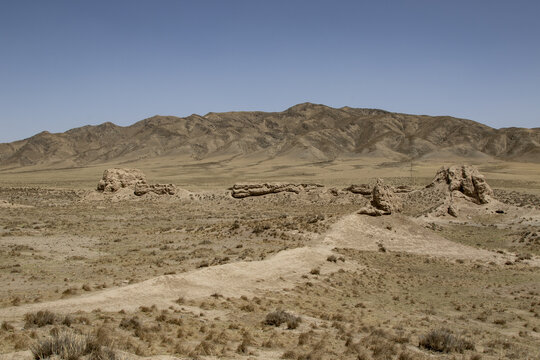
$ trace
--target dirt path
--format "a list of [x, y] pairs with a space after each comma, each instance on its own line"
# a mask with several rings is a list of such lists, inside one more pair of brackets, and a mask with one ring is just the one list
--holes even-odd
[[20, 320], [25, 313], [46, 309], [62, 313], [100, 309], [104, 311], [134, 310], [141, 306], [170, 307], [179, 296], [189, 299], [204, 298], [216, 293], [227, 297], [252, 296], [266, 290], [278, 291], [287, 288], [291, 288], [300, 282], [302, 276], [314, 268], [320, 268], [322, 273], [336, 271], [340, 268], [358, 268], [362, 266], [349, 261], [344, 263], [333, 263], [326, 261], [334, 247], [349, 248], [371, 251], [377, 251], [380, 243], [389, 251], [400, 251], [433, 256], [485, 261], [505, 262], [508, 256], [455, 243], [445, 239], [428, 229], [403, 216], [392, 216], [374, 217], [352, 214], [342, 218], [310, 246], [282, 251], [264, 260], [258, 261], [232, 263], [204, 268], [181, 274], [160, 276], [140, 283], [106, 290], [82, 296], [48, 302], [25, 305], [0, 309], [0, 319], [11, 321]]
[[183, 274], [165, 275], [135, 284], [102, 291], [87, 295], [47, 302], [0, 309], [0, 320], [13, 320], [20, 319], [25, 313], [46, 309], [57, 312], [91, 311], [98, 308], [104, 311], [134, 310], [141, 306], [149, 306], [154, 304], [159, 307], [167, 307], [173, 304], [175, 300], [181, 297], [188, 299], [204, 298], [216, 293], [228, 297], [251, 296], [262, 290], [278, 290], [294, 286], [300, 279], [305, 274], [315, 267], [325, 266], [325, 271], [336, 271], [339, 266], [326, 261], [327, 256], [331, 254], [331, 247], [322, 244], [318, 246], [298, 248], [283, 251], [267, 259], [260, 261], [230, 263], [196, 270]]
[[435, 232], [426, 228], [407, 217], [398, 215], [375, 217], [354, 214], [343, 217], [326, 236], [324, 242], [330, 244], [336, 244], [335, 246], [352, 248], [369, 251], [377, 251], [380, 243], [387, 251], [405, 252], [440, 257], [486, 261], [494, 261], [498, 263], [503, 263], [511, 257], [489, 251], [475, 248], [450, 241], [442, 237]]

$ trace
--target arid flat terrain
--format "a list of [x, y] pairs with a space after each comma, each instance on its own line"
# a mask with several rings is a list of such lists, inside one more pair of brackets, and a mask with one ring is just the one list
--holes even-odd
[[[413, 162], [390, 162], [338, 160], [322, 164], [305, 162], [246, 164], [229, 168], [204, 161], [177, 167], [162, 160], [134, 163], [147, 177], [134, 186], [111, 182], [99, 192], [95, 189], [106, 167], [96, 166], [59, 170], [4, 170], [0, 176], [0, 354], [1, 359], [30, 359], [50, 341], [82, 344], [82, 358], [213, 359], [539, 359], [540, 352], [540, 167], [536, 164], [495, 160], [477, 165], [491, 191], [484, 202], [481, 174], [452, 189], [446, 178], [437, 183], [436, 172], [443, 162]], [[378, 209], [377, 193], [392, 204], [389, 215], [376, 216], [357, 214], [360, 209]], [[170, 188], [155, 183], [173, 184]], [[256, 185], [232, 185], [245, 182]]]
[[241, 112], [173, 117], [152, 117], [125, 128], [109, 123], [70, 130], [61, 134], [44, 133], [0, 147], [0, 359], [318, 359], [540, 359], [540, 134], [538, 129], [493, 129], [470, 120], [400, 114], [370, 109], [334, 108], [305, 103], [279, 113]]

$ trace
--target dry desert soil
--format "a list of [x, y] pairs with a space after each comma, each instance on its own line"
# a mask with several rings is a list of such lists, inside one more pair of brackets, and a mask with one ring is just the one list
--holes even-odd
[[[538, 129], [493, 129], [463, 119], [418, 117], [363, 109], [335, 109], [303, 103], [282, 113], [230, 113], [188, 117], [150, 119], [122, 129], [111, 124], [77, 129], [61, 134], [44, 134], [0, 147], [0, 360], [9, 359], [375, 359], [540, 359], [540, 164], [538, 156]], [[125, 186], [98, 184], [107, 168], [137, 168], [145, 174], [148, 183]], [[452, 189], [452, 183], [432, 182], [441, 166], [469, 164], [480, 172]], [[382, 134], [367, 147], [359, 148], [352, 140], [361, 135], [364, 121]], [[349, 120], [333, 134], [320, 125], [340, 116]], [[115, 146], [87, 147], [105, 134], [116, 141]], [[223, 139], [214, 137], [210, 119], [230, 131]], [[182, 152], [170, 137], [172, 132], [191, 141]], [[261, 117], [261, 128], [244, 127], [251, 119]], [[415, 149], [422, 155], [411, 164], [407, 155]], [[402, 142], [414, 132], [416, 141]], [[245, 142], [257, 133], [257, 143]], [[392, 206], [383, 210], [385, 200]]]
[[[441, 200], [425, 189], [441, 164], [414, 164], [412, 179], [409, 164], [393, 165], [363, 162], [352, 166], [345, 161], [324, 166], [305, 164], [296, 168], [285, 166], [267, 180], [324, 184], [309, 191], [277, 193], [243, 198], [232, 198], [228, 172], [219, 176], [205, 164], [183, 169], [176, 178], [169, 167], [138, 165], [152, 181], [178, 184], [176, 194], [135, 196], [129, 188], [106, 194], [94, 190], [103, 170], [97, 166], [65, 170], [4, 172], [0, 189], [0, 359], [29, 359], [46, 340], [85, 341], [100, 349], [82, 358], [215, 359], [540, 359], [540, 165], [497, 161], [476, 165], [494, 190], [491, 203], [479, 205], [465, 199], [455, 199], [460, 211], [456, 218], [433, 210]], [[392, 186], [407, 185], [412, 192], [396, 194], [404, 200], [402, 211], [376, 217], [357, 214], [358, 209], [369, 204], [371, 197], [345, 190], [350, 184], [374, 184], [377, 176]], [[256, 168], [261, 179], [266, 171]]]

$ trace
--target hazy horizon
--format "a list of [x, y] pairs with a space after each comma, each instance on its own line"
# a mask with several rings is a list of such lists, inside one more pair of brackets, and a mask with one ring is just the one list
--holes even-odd
[[0, 123], [3, 127], [0, 142], [19, 140], [43, 131], [62, 132], [72, 128], [109, 122], [125, 126], [157, 114], [183, 117], [195, 113], [235, 111], [281, 111], [298, 103], [309, 102], [335, 107], [377, 108], [400, 113], [453, 116], [472, 120], [495, 127], [540, 127], [540, 46], [537, 40], [540, 26], [536, 19], [540, 5], [533, 1], [488, 1], [443, 3], [426, 1], [372, 3], [352, 1], [305, 1], [258, 3], [247, 1], [208, 1], [192, 2], [163, 0], [158, 2], [128, 1], [77, 3], [66, 1], [42, 2], [30, 1], [0, 3], [0, 40], [2, 64], [0, 71]]

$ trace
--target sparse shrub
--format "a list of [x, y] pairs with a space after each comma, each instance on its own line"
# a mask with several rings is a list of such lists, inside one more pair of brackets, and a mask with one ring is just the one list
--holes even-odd
[[155, 309], [156, 311], [156, 306], [154, 305], [150, 306], [152, 307], [145, 306], [141, 306], [139, 307], [139, 311], [143, 312], [144, 313], [149, 313], [154, 311]]
[[47, 359], [55, 356], [60, 359], [67, 360], [77, 360], [84, 356], [89, 360], [117, 360], [115, 352], [110, 347], [112, 343], [103, 339], [103, 337], [97, 336], [86, 336], [74, 333], [73, 331], [53, 332], [52, 336], [33, 345], [31, 349], [34, 359]]
[[323, 215], [314, 215], [316, 216], [312, 216], [307, 219], [307, 223], [309, 224], [313, 224], [319, 222], [319, 221], [323, 221], [325, 218], [325, 216]]
[[258, 235], [269, 229], [270, 229], [270, 225], [265, 224], [265, 225], [258, 224], [253, 228], [252, 233]]
[[190, 352], [190, 356], [194, 357], [198, 355], [207, 356], [217, 355], [216, 348], [215, 344], [209, 341], [203, 340]]
[[56, 323], [58, 319], [57, 315], [47, 310], [43, 310], [35, 313], [28, 313], [24, 315], [25, 323], [25, 328], [29, 328], [34, 326], [41, 327], [48, 325], [52, 325]]
[[92, 322], [88, 317], [84, 316], [79, 316], [73, 319], [72, 320], [72, 321], [77, 323], [87, 325], [91, 325]]
[[391, 340], [396, 343], [401, 344], [405, 344], [409, 343], [410, 339], [407, 335], [400, 331], [396, 334], [391, 336]]
[[134, 317], [130, 318], [123, 318], [120, 323], [119, 325], [121, 328], [128, 329], [136, 330], [141, 328], [141, 323], [137, 317]]
[[373, 337], [369, 342], [369, 348], [372, 352], [373, 357], [377, 359], [391, 359], [396, 353], [396, 348], [394, 344], [386, 339], [382, 338]]
[[250, 344], [250, 343], [248, 340], [244, 339], [239, 345], [236, 350], [237, 353], [242, 354], [248, 354], [249, 350], [248, 348]]
[[71, 316], [69, 315], [67, 315], [63, 318], [62, 323], [62, 324], [68, 327], [70, 327], [73, 322], [73, 320]]
[[238, 220], [235, 220], [233, 224], [232, 224], [230, 229], [232, 230], [236, 230], [236, 229], [240, 228], [240, 222], [239, 224]]
[[62, 292], [62, 297], [66, 297], [72, 295], [76, 295], [77, 293], [77, 289], [73, 288], [68, 288]]
[[335, 255], [331, 255], [327, 257], [327, 261], [336, 263], [337, 261], [337, 257]]
[[[22, 350], [26, 350], [29, 348], [30, 340], [29, 336], [22, 333], [16, 332], [9, 336], [13, 342], [14, 348], [14, 349], [18, 351]], [[35, 332], [33, 332], [29, 335], [31, 336], [35, 334]]]
[[14, 326], [9, 323], [5, 321], [3, 321], [1, 326], [0, 328], [4, 331], [10, 331], [14, 330]]
[[89, 360], [114, 360], [118, 359], [117, 355], [112, 348], [113, 346], [113, 342], [111, 338], [111, 330], [103, 326], [98, 328], [94, 335], [87, 337], [86, 353], [90, 353]]
[[203, 261], [197, 265], [197, 268], [200, 268], [209, 267], [209, 265], [208, 261]]
[[112, 347], [113, 344], [112, 335], [113, 330], [110, 328], [104, 326], [100, 326], [95, 332], [94, 336], [96, 341], [102, 345], [103, 346]]
[[108, 349], [110, 348], [101, 347], [99, 350], [90, 354], [89, 360], [118, 360], [119, 358], [116, 354], [114, 350]]
[[33, 355], [34, 359], [47, 359], [55, 355], [61, 359], [70, 360], [76, 360], [85, 354], [86, 346], [86, 340], [84, 336], [76, 334], [70, 331], [68, 332], [59, 332], [52, 335], [51, 337], [41, 341], [30, 348]]
[[451, 352], [459, 352], [461, 353], [465, 350], [474, 350], [474, 345], [470, 342], [460, 338], [453, 334], [450, 330], [443, 328], [439, 329], [433, 330], [427, 334], [421, 337], [419, 344], [420, 346], [429, 350], [448, 353]]
[[268, 313], [265, 319], [265, 324], [274, 326], [278, 327], [285, 323], [287, 324], [288, 329], [296, 329], [301, 322], [301, 318], [294, 315], [286, 312], [282, 310], [278, 310], [273, 312]]
[[[367, 350], [363, 348], [358, 346], [354, 351], [357, 353], [357, 360], [371, 360], [372, 358]], [[357, 345], [359, 345], [358, 343]]]
[[178, 326], [182, 326], [183, 324], [183, 320], [180, 318], [176, 318], [176, 317], [174, 318], [169, 318], [165, 321], [169, 324], [175, 325]]
[[301, 318], [299, 317], [294, 317], [296, 316], [292, 317], [286, 322], [287, 324], [287, 328], [291, 330], [294, 329], [296, 329], [299, 325], [301, 321]]
[[251, 312], [255, 311], [255, 309], [254, 305], [250, 304], [245, 304], [247, 305], [243, 305], [239, 308], [243, 311], [247, 312]]
[[310, 339], [313, 334], [313, 331], [308, 331], [310, 332], [305, 332], [300, 334], [298, 340], [298, 345], [300, 346], [304, 345], [308, 343]]
[[413, 360], [414, 358], [412, 354], [411, 356], [411, 353], [404, 351], [398, 355], [397, 360]]
[[360, 360], [368, 359], [372, 359], [371, 358], [368, 353], [366, 348], [359, 342], [354, 342], [352, 337], [348, 336], [345, 342], [345, 346], [347, 347], [347, 353], [350, 353], [357, 354], [357, 358]]
[[381, 329], [373, 329], [369, 335], [361, 339], [359, 343], [353, 343], [352, 340], [348, 341], [348, 347], [349, 351], [358, 353], [358, 359], [372, 359], [364, 350], [369, 349], [371, 352], [374, 359], [393, 359], [397, 353], [396, 344], [389, 333]]
[[21, 303], [21, 299], [18, 297], [14, 297], [16, 298], [13, 298], [11, 302], [13, 306], [19, 306]]
[[522, 253], [524, 254], [519, 254], [517, 255], [517, 259], [521, 261], [524, 260], [528, 260], [532, 259], [532, 255], [528, 253]]
[[288, 350], [282, 354], [281, 359], [297, 359], [298, 357], [298, 355], [292, 350]]
[[309, 272], [313, 275], [320, 275], [320, 270], [319, 268], [315, 268], [313, 269]]

